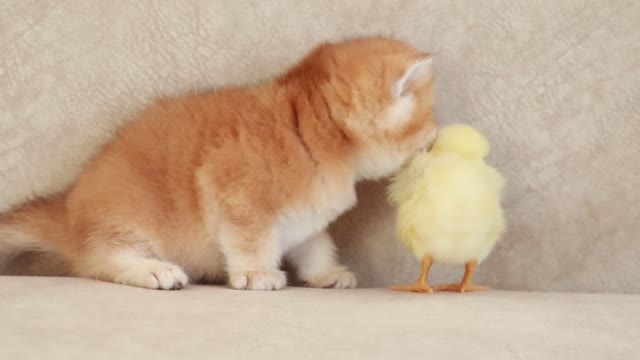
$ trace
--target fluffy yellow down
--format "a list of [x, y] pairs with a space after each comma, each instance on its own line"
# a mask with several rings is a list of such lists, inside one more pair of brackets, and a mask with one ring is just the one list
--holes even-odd
[[485, 163], [484, 158], [489, 154], [489, 143], [480, 133], [470, 127], [462, 125], [453, 125], [441, 130], [431, 151], [417, 154], [397, 176], [389, 187], [389, 200], [398, 207], [397, 226], [402, 241], [420, 260], [426, 255], [432, 256], [435, 261], [454, 264], [461, 264], [473, 260], [480, 262], [487, 256], [503, 232], [505, 226], [501, 204], [501, 194], [504, 181], [497, 171]]

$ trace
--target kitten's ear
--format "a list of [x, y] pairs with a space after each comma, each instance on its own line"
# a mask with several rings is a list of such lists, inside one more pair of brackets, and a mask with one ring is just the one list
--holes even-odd
[[432, 75], [432, 63], [433, 57], [430, 55], [426, 55], [408, 66], [401, 78], [396, 83], [394, 89], [394, 95], [397, 97], [401, 97], [410, 92], [413, 87], [425, 83], [429, 81]]

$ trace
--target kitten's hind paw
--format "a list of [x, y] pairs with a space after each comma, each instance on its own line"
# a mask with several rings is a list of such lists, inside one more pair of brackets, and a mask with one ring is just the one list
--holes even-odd
[[321, 288], [333, 288], [337, 289], [356, 288], [357, 282], [355, 274], [343, 266], [339, 266], [326, 273], [319, 276], [316, 276], [311, 279], [307, 280], [307, 284], [312, 287]]

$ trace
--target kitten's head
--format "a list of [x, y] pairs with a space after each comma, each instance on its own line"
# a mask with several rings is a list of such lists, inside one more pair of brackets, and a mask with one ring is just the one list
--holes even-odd
[[386, 38], [362, 38], [337, 43], [321, 45], [302, 61], [297, 71], [305, 71], [305, 77], [314, 81], [326, 99], [332, 117], [342, 127], [354, 144], [354, 167], [359, 178], [374, 179], [392, 175], [418, 150], [429, 147], [435, 138], [437, 128], [432, 109], [433, 104], [432, 89], [433, 76], [431, 55], [400, 41]]

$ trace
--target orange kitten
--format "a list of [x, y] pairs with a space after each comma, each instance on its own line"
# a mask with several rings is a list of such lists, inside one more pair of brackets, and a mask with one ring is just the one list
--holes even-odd
[[321, 45], [281, 77], [254, 88], [228, 88], [208, 93], [160, 100], [119, 131], [115, 139], [92, 161], [66, 194], [29, 204], [0, 217], [0, 250], [6, 257], [28, 249], [62, 254], [75, 275], [153, 289], [178, 289], [192, 281], [216, 281], [226, 278], [234, 289], [277, 290], [286, 285], [286, 277], [279, 267], [284, 256], [298, 269], [299, 277], [313, 287], [355, 287], [355, 275], [336, 261], [334, 244], [325, 227], [356, 203], [355, 182], [364, 179], [376, 179], [392, 175], [416, 151], [431, 144], [437, 128], [432, 113], [432, 68], [430, 55], [399, 41], [383, 38], [368, 38]]

